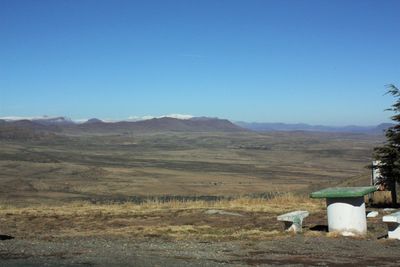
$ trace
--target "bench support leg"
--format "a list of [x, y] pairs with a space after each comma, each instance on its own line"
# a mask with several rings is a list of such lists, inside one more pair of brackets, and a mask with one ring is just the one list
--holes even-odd
[[293, 222], [291, 221], [284, 221], [285, 225], [285, 231], [290, 232], [298, 233], [302, 232], [302, 220], [294, 220]]

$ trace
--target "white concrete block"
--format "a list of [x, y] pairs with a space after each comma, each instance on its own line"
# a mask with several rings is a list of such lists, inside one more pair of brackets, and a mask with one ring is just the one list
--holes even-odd
[[365, 235], [367, 231], [366, 213], [365, 208], [364, 197], [362, 196], [360, 197], [336, 198], [327, 198], [327, 210], [328, 224], [329, 232], [339, 232], [344, 236]]
[[388, 228], [388, 238], [391, 239], [399, 239], [400, 241], [400, 212], [395, 212], [397, 213], [391, 213], [393, 214], [383, 216], [382, 220], [387, 224]]

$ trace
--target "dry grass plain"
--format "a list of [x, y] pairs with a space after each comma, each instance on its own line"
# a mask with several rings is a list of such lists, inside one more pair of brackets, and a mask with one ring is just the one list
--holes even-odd
[[[0, 261], [3, 266], [210, 266], [328, 265], [343, 266], [353, 265], [398, 264], [400, 260], [396, 255], [400, 244], [382, 238], [388, 230], [382, 222], [383, 214], [368, 220], [368, 236], [346, 240], [326, 231], [326, 214], [324, 201], [309, 199], [308, 192], [328, 186], [342, 185], [364, 185], [369, 183], [370, 172], [365, 166], [371, 162], [372, 148], [383, 141], [383, 137], [367, 135], [307, 133], [161, 133], [136, 135], [126, 134], [111, 136], [52, 136], [46, 139], [30, 140], [0, 140]], [[275, 219], [278, 214], [300, 209], [309, 210], [310, 216], [305, 220], [301, 236], [283, 232], [283, 224]]]
[[[178, 239], [223, 240], [246, 239], [252, 239], [256, 240], [274, 237], [281, 234], [282, 224], [275, 219], [278, 214], [295, 209], [306, 209], [315, 214], [323, 213], [324, 207], [324, 202], [288, 194], [284, 194], [267, 199], [243, 197], [231, 200], [207, 201], [170, 201], [166, 202], [150, 201], [139, 204], [130, 203], [116, 204], [95, 204], [84, 202], [74, 202], [61, 205], [37, 205], [29, 207], [17, 207], [9, 205], [0, 205], [0, 222], [2, 226], [2, 230], [17, 238], [32, 238], [46, 240], [50, 240], [54, 238], [106, 236], [127, 236], [139, 238], [156, 237]], [[233, 212], [233, 215], [207, 214], [208, 210], [220, 210]]]
[[104, 203], [137, 200], [151, 196], [175, 196], [179, 197], [259, 195], [281, 192], [307, 193], [321, 187], [340, 184], [364, 184], [369, 182], [369, 170], [364, 167], [371, 161], [372, 148], [383, 141], [382, 137], [369, 135], [294, 132], [290, 133], [260, 133], [161, 133], [134, 135], [128, 134], [109, 136], [59, 136], [53, 138], [27, 141], [19, 140], [10, 141], [0, 140], [0, 202], [22, 206], [26, 205], [50, 203], [55, 204], [81, 200]]

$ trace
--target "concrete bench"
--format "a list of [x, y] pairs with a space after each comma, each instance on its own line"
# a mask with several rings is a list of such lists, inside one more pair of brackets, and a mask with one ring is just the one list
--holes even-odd
[[383, 216], [382, 220], [387, 224], [388, 228], [388, 238], [393, 239], [399, 239], [400, 241], [400, 212], [394, 212], [396, 213], [391, 213], [393, 214]]
[[309, 212], [307, 211], [295, 211], [280, 215], [277, 218], [278, 221], [283, 221], [285, 225], [285, 230], [288, 231], [292, 231], [296, 233], [301, 232], [302, 230], [302, 223], [304, 219], [305, 218], [309, 216]]

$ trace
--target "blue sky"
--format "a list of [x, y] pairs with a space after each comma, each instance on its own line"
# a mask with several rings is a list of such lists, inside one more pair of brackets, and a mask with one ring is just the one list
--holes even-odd
[[58, 0], [44, 1], [0, 0], [0, 116], [13, 116], [64, 115], [75, 119], [96, 117], [100, 118], [121, 119], [132, 116], [159, 115], [175, 113], [226, 118], [233, 120], [341, 125], [349, 124], [368, 125], [388, 121], [391, 114], [384, 111], [394, 100], [389, 96], [384, 96], [386, 84], [393, 83], [400, 86], [400, 1], [365, 1], [310, 1], [306, 0], [248, 1], [225, 0], [202, 1], [182, 0], [144, 1]]

